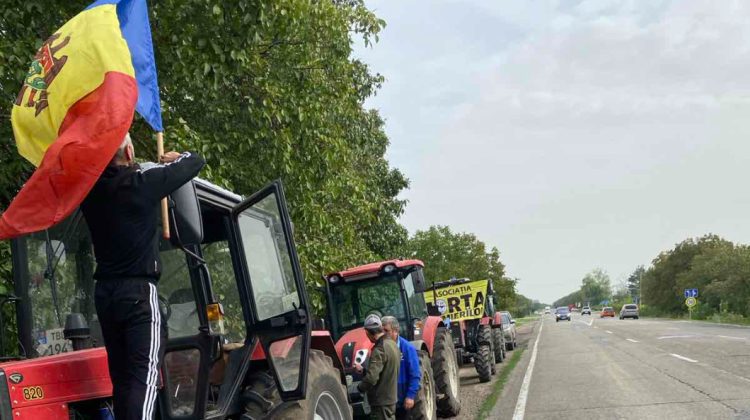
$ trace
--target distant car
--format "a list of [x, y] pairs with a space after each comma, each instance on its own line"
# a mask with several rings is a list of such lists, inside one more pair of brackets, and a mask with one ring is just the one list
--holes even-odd
[[630, 318], [639, 319], [638, 305], [634, 304], [625, 304], [621, 309], [619, 317], [621, 320], [625, 318]]
[[551, 312], [550, 308], [545, 308], [544, 313], [546, 314], [550, 314]]
[[615, 312], [613, 308], [611, 307], [604, 307], [601, 312], [600, 314], [600, 318], [607, 317], [615, 317]]
[[591, 315], [591, 308], [588, 306], [584, 306], [581, 311], [581, 315], [587, 315], [585, 314]]
[[504, 335], [505, 340], [506, 350], [512, 350], [517, 347], [515, 321], [512, 317], [510, 313], [506, 311], [501, 311], [502, 321], [502, 328]]
[[556, 310], [556, 322], [560, 322], [558, 321], [563, 320], [571, 321], [570, 310], [566, 307], [558, 307]]

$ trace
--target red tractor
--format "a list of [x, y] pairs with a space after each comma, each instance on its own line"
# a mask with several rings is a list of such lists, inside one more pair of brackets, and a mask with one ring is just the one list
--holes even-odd
[[[160, 241], [163, 272], [159, 285], [159, 302], [169, 329], [157, 414], [158, 419], [290, 418], [339, 420], [352, 418], [342, 368], [329, 333], [311, 332], [310, 307], [294, 244], [282, 186], [277, 181], [247, 199], [197, 179], [171, 195], [172, 241]], [[7, 314], [14, 304], [18, 336], [3, 334], [7, 341], [0, 344], [0, 419], [112, 419], [111, 385], [103, 341], [94, 306], [93, 254], [91, 240], [84, 220], [79, 211], [55, 227], [14, 239], [11, 243], [14, 293], [0, 296], [0, 309]]]
[[428, 307], [431, 315], [441, 316], [449, 322], [459, 363], [473, 363], [481, 382], [488, 382], [496, 371], [495, 363], [501, 363], [505, 358], [506, 346], [502, 326], [502, 314], [494, 309], [494, 291], [491, 280], [473, 281], [466, 278], [459, 279], [453, 278], [449, 280], [435, 283], [428, 294]]
[[[459, 374], [455, 351], [450, 331], [439, 316], [428, 316], [424, 297], [425, 283], [423, 271], [424, 264], [418, 260], [390, 260], [356, 267], [327, 275], [325, 289], [328, 306], [327, 318], [336, 344], [336, 351], [343, 363], [345, 373], [356, 383], [360, 378], [353, 369], [354, 364], [365, 363], [373, 345], [366, 337], [363, 327], [364, 319], [371, 314], [396, 316], [400, 323], [401, 334], [411, 342], [419, 352], [423, 374], [422, 387], [415, 410], [419, 418], [449, 417], [458, 415], [461, 407], [459, 397]], [[357, 403], [353, 406], [356, 415], [366, 414], [366, 404]]]

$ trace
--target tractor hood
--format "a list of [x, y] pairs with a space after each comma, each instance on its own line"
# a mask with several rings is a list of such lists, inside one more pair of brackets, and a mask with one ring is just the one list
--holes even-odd
[[368, 338], [363, 327], [360, 327], [347, 332], [340, 338], [336, 344], [336, 352], [340, 358], [346, 371], [350, 371], [353, 367], [355, 363], [365, 366], [374, 344]]
[[22, 419], [57, 418], [67, 418], [67, 403], [109, 397], [112, 390], [108, 371], [106, 351], [102, 347], [65, 353], [47, 357], [1, 363], [0, 368], [4, 373], [14, 417]]

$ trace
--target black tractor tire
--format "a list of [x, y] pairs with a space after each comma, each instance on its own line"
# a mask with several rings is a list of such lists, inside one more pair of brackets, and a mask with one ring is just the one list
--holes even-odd
[[306, 399], [297, 401], [283, 402], [280, 397], [276, 383], [270, 371], [253, 372], [248, 379], [248, 384], [243, 391], [241, 398], [244, 405], [244, 412], [241, 419], [246, 420], [257, 420], [269, 418], [284, 420], [313, 420], [317, 417], [327, 420], [352, 419], [352, 411], [349, 405], [346, 388], [341, 384], [339, 371], [333, 367], [332, 359], [319, 350], [310, 349]]
[[459, 370], [454, 346], [451, 335], [449, 331], [441, 328], [436, 334], [433, 346], [433, 351], [431, 363], [435, 381], [436, 397], [441, 396], [437, 401], [437, 412], [440, 417], [452, 417], [457, 416], [460, 412], [461, 407], [460, 396], [460, 385]]
[[480, 325], [477, 338], [478, 345], [476, 355], [474, 358], [474, 362], [475, 368], [479, 377], [479, 382], [484, 383], [490, 381], [494, 364], [494, 355], [491, 343], [492, 341], [490, 326], [486, 325]]
[[419, 357], [422, 381], [418, 395], [413, 408], [410, 413], [410, 420], [437, 420], [437, 415], [436, 394], [434, 377], [429, 356], [426, 351], [419, 351]]
[[494, 348], [496, 362], [501, 363], [505, 360], [505, 347], [504, 336], [501, 328], [492, 328], [492, 336]]

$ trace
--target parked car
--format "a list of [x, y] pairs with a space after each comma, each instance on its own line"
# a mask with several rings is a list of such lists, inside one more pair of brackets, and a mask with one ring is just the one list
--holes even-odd
[[558, 321], [563, 320], [571, 321], [571, 319], [570, 310], [566, 307], [558, 307], [556, 310], [556, 322], [560, 322]]
[[600, 318], [607, 317], [615, 317], [615, 312], [613, 308], [611, 307], [604, 307], [601, 312], [600, 314]]
[[621, 320], [625, 318], [630, 318], [639, 319], [639, 315], [638, 306], [635, 304], [625, 304], [621, 309], [619, 317]]
[[512, 317], [510, 313], [506, 311], [501, 311], [502, 321], [502, 327], [504, 335], [506, 350], [512, 350], [517, 347], [515, 321]]
[[584, 306], [581, 311], [581, 315], [587, 315], [585, 314], [591, 315], [591, 308], [588, 306]]

